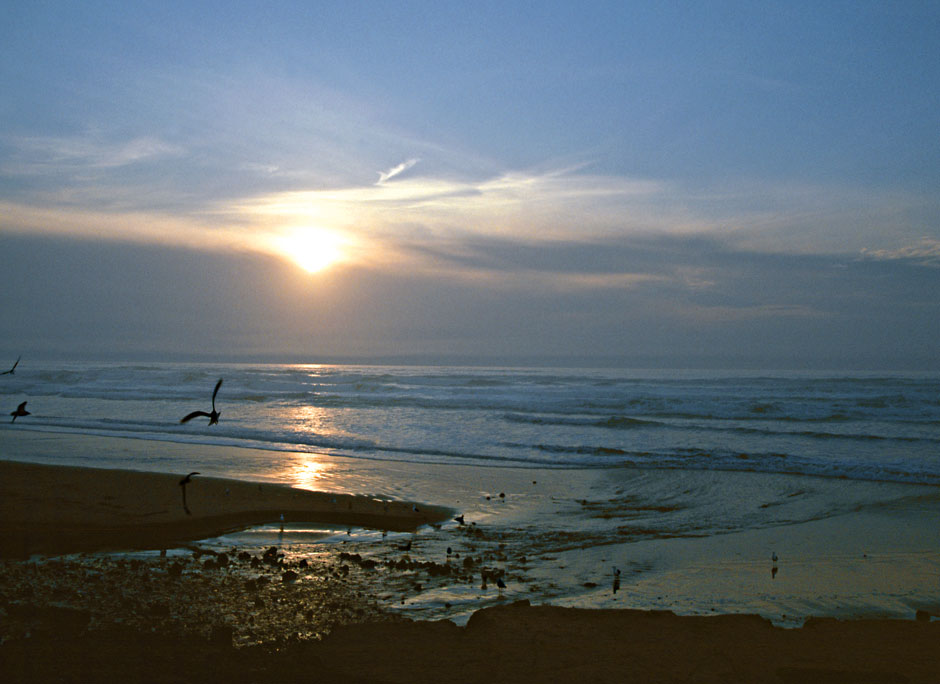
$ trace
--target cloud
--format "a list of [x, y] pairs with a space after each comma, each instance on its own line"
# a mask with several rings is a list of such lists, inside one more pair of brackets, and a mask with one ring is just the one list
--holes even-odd
[[381, 185], [393, 178], [399, 175], [413, 167], [421, 160], [417, 158], [411, 158], [383, 173], [381, 173], [376, 185]]
[[895, 249], [876, 249], [872, 250], [863, 248], [861, 252], [863, 258], [879, 260], [905, 260], [927, 266], [940, 267], [940, 240], [929, 237], [924, 237], [914, 244]]
[[118, 142], [104, 141], [92, 135], [68, 137], [19, 137], [6, 141], [14, 150], [9, 159], [0, 168], [0, 172], [11, 175], [34, 175], [60, 170], [63, 166], [75, 170], [91, 170], [114, 169], [165, 157], [182, 156], [186, 153], [183, 148], [149, 136], [141, 136]]

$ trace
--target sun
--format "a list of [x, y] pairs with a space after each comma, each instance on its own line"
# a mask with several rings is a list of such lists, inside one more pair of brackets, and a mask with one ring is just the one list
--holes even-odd
[[343, 259], [344, 255], [343, 248], [344, 242], [342, 238], [333, 232], [318, 228], [303, 227], [293, 229], [287, 234], [276, 238], [278, 251], [309, 273], [317, 273]]

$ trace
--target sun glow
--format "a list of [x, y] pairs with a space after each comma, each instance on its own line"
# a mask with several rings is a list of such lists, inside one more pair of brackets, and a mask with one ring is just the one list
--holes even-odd
[[289, 234], [276, 238], [278, 251], [309, 273], [317, 273], [342, 260], [345, 256], [343, 250], [344, 240], [336, 234], [319, 228], [304, 228], [294, 228]]

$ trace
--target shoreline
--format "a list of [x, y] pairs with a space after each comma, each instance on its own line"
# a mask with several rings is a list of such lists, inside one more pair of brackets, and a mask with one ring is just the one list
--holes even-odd
[[339, 493], [309, 491], [278, 484], [253, 482], [198, 475], [183, 487], [180, 475], [140, 471], [52, 465], [0, 460], [0, 558], [25, 558], [38, 553], [57, 555], [73, 552], [168, 548], [265, 523], [298, 521], [337, 526], [351, 526], [410, 532], [422, 525], [442, 522], [452, 515], [451, 509], [426, 504]]
[[[27, 524], [32, 532], [13, 544], [36, 544], [36, 530], [44, 531], [46, 550], [63, 552], [90, 530], [113, 536], [118, 528], [151, 552], [97, 552], [0, 561], [0, 675], [13, 680], [57, 681], [63, 670], [79, 680], [161, 682], [223, 677], [226, 681], [301, 680], [313, 673], [350, 682], [624, 681], [796, 681], [933, 682], [940, 667], [940, 638], [938, 571], [936, 488], [821, 482], [813, 498], [786, 495], [808, 485], [785, 477], [631, 472], [509, 471], [370, 463], [318, 457], [316, 485], [344, 492], [314, 492], [282, 484], [197, 476], [186, 493], [190, 516], [183, 509], [178, 475], [0, 461], [0, 530]], [[690, 484], [724, 497], [725, 489], [789, 502], [782, 516], [803, 515], [799, 522], [700, 537], [657, 534], [635, 539], [621, 531], [669, 515], [696, 515], [667, 500], [668, 493]], [[409, 533], [345, 533], [334, 528], [371, 521], [412, 531], [432, 518], [414, 515], [410, 501], [445, 503], [417, 505], [440, 522]], [[244, 526], [247, 516], [275, 531], [285, 510], [286, 530], [273, 537], [251, 529], [213, 539], [165, 542]], [[310, 542], [312, 530], [291, 526], [288, 516], [319, 517], [335, 531], [328, 542]], [[555, 517], [584, 525], [586, 537], [571, 538], [537, 523]], [[845, 513], [812, 520], [813, 501], [837, 498]], [[786, 630], [768, 620], [783, 606], [803, 607]], [[781, 552], [780, 570], [772, 574], [764, 551], [772, 546]], [[613, 566], [623, 570], [619, 593], [609, 586]], [[450, 520], [452, 510], [466, 512], [468, 525]], [[50, 531], [67, 519], [69, 535]], [[392, 497], [401, 514], [383, 510]], [[147, 520], [155, 510], [162, 516], [155, 527]], [[862, 619], [870, 610], [890, 618]], [[496, 588], [496, 577], [505, 577], [507, 589]], [[646, 491], [652, 504], [634, 497]]]
[[[443, 523], [422, 527], [418, 533], [390, 532], [387, 536], [354, 526], [347, 518], [339, 524], [294, 525], [286, 514], [283, 532], [278, 519], [289, 506], [282, 503], [248, 506], [265, 525], [209, 538], [203, 536], [245, 526], [245, 520], [214, 520], [215, 530], [193, 533], [182, 541], [211, 553], [238, 547], [255, 552], [275, 544], [291, 561], [346, 552], [378, 566], [400, 561], [406, 544], [411, 561], [435, 567], [473, 562], [475, 580], [456, 583], [407, 571], [372, 576], [374, 594], [398, 615], [424, 620], [449, 619], [461, 625], [482, 606], [525, 599], [578, 608], [668, 610], [681, 615], [757, 613], [782, 626], [795, 627], [810, 617], [867, 618], [909, 618], [919, 609], [940, 616], [940, 488], [927, 485], [891, 484], [757, 473], [662, 470], [493, 468], [372, 461], [310, 453], [287, 453], [275, 464], [266, 452], [205, 445], [181, 445], [122, 438], [31, 433], [22, 438], [9, 432], [1, 442], [7, 455], [48, 462], [113, 463], [203, 471], [188, 488], [192, 504], [213, 485], [218, 499], [224, 498], [220, 483], [303, 497], [326, 496], [340, 500], [419, 502], [419, 508], [439, 508]], [[192, 524], [183, 511], [178, 476], [142, 471], [123, 471], [159, 484], [164, 509], [182, 525]], [[86, 483], [84, 512], [109, 513], [115, 509], [96, 479]], [[143, 543], [132, 535], [124, 539], [124, 549], [173, 548], [186, 535], [176, 534]], [[145, 487], [140, 495], [125, 487], [126, 496], [135, 506], [158, 493]], [[622, 572], [620, 592], [610, 591], [614, 567]], [[231, 481], [209, 475], [246, 472], [246, 479]], [[466, 526], [455, 523], [448, 515], [455, 510], [466, 517]], [[495, 577], [504, 578], [507, 588], [495, 597]], [[261, 477], [247, 479], [260, 458]], [[770, 559], [773, 552], [781, 559], [775, 572]], [[489, 590], [483, 589], [481, 572], [489, 576]], [[394, 529], [386, 519], [375, 528]]]

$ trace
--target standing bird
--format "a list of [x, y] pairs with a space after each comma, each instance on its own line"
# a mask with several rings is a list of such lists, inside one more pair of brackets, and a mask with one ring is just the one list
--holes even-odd
[[185, 423], [194, 418], [202, 416], [210, 418], [208, 425], [217, 424], [220, 416], [220, 412], [216, 410], [215, 405], [216, 396], [222, 384], [222, 378], [220, 378], [215, 386], [212, 396], [212, 409], [211, 413], [202, 411], [194, 411], [182, 418], [180, 422]]
[[187, 515], [192, 515], [187, 505], [186, 498], [186, 486], [191, 480], [194, 475], [198, 475], [200, 474], [197, 470], [188, 474], [182, 479], [178, 483], [181, 488], [182, 492], [182, 498], [184, 510]]
[[17, 417], [30, 415], [30, 412], [26, 411], [25, 406], [29, 402], [25, 401], [18, 405], [16, 410], [11, 412], [10, 414], [13, 418], [12, 417], [11, 423], [15, 421]]
[[1, 373], [0, 374], [1, 375], [12, 374], [10, 375], [14, 374], [15, 369], [19, 362], [21, 358], [19, 355], [16, 361], [10, 369]]

